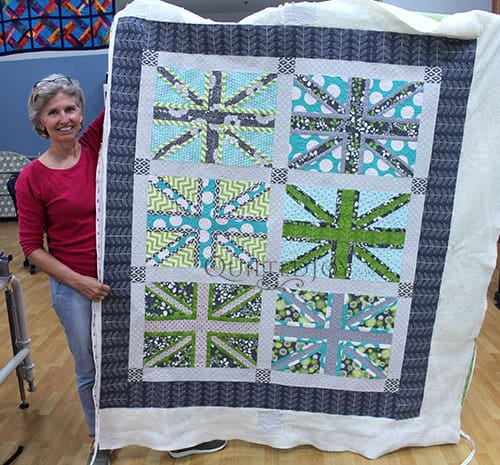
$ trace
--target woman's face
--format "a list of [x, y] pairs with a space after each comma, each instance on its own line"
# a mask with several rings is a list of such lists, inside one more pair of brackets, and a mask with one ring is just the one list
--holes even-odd
[[63, 143], [74, 143], [78, 137], [83, 117], [82, 113], [74, 98], [63, 92], [59, 92], [53, 98], [49, 100], [42, 112], [39, 123], [42, 130], [45, 128], [47, 131], [52, 143], [56, 142]]

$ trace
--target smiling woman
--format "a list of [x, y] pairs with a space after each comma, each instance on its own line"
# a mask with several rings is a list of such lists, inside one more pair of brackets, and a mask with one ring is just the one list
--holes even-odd
[[33, 90], [28, 104], [29, 118], [35, 130], [40, 137], [47, 139], [49, 135], [46, 128], [41, 120], [42, 117], [50, 112], [53, 117], [55, 109], [50, 106], [51, 100], [59, 94], [63, 94], [73, 100], [70, 104], [75, 110], [79, 110], [80, 116], [80, 130], [83, 119], [81, 116], [84, 109], [84, 95], [77, 80], [72, 80], [68, 77], [60, 74], [54, 74], [36, 82], [33, 86]]
[[[50, 142], [49, 148], [23, 170], [16, 184], [20, 243], [26, 257], [50, 276], [52, 303], [58, 317], [64, 328], [74, 360], [78, 389], [90, 434], [94, 436], [94, 401], [92, 396], [95, 374], [91, 337], [92, 302], [101, 302], [111, 289], [97, 280], [95, 234], [95, 189], [97, 161], [102, 138], [104, 110], [94, 121], [79, 139], [83, 119], [84, 97], [79, 82], [61, 74], [52, 74], [34, 84], [28, 102], [29, 119], [38, 135]], [[47, 234], [48, 250], [44, 247], [44, 234]]]
[[82, 110], [75, 98], [61, 91], [49, 100], [40, 115], [38, 123], [38, 131], [42, 131], [51, 141], [51, 147], [40, 157], [40, 161], [50, 168], [57, 169], [62, 169], [69, 168], [78, 162], [80, 155], [80, 145], [77, 140], [83, 121]]

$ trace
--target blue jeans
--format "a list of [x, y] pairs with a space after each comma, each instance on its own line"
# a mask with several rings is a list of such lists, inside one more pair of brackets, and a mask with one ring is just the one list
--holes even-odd
[[64, 328], [70, 350], [73, 356], [79, 396], [87, 422], [90, 434], [95, 436], [95, 405], [93, 395], [93, 388], [95, 380], [95, 368], [91, 333], [92, 311], [92, 302], [76, 290], [50, 277], [52, 304], [58, 317]]

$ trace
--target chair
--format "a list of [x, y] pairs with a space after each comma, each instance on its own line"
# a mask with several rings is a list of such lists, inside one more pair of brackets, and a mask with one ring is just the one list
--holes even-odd
[[0, 218], [13, 218], [17, 217], [15, 208], [8, 191], [7, 192], [6, 184], [12, 174], [17, 174], [32, 160], [28, 157], [12, 151], [4, 151], [0, 150]]

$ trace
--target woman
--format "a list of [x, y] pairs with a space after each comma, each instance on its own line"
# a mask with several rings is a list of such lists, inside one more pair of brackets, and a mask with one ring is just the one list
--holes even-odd
[[[82, 90], [78, 82], [60, 74], [53, 74], [34, 84], [28, 103], [29, 118], [35, 130], [41, 137], [50, 141], [50, 146], [41, 156], [23, 169], [16, 183], [20, 244], [27, 258], [49, 275], [52, 304], [64, 328], [74, 360], [79, 395], [91, 437], [95, 435], [95, 408], [92, 392], [94, 384], [95, 374], [91, 335], [92, 301], [101, 302], [111, 289], [97, 279], [95, 220], [95, 186], [97, 161], [102, 138], [104, 110], [79, 139], [83, 121], [84, 99]], [[100, 451], [98, 463], [109, 464], [109, 451]], [[44, 233], [47, 237], [48, 251], [44, 248]]]
[[[16, 183], [20, 243], [26, 257], [49, 275], [52, 304], [64, 328], [74, 360], [79, 394], [91, 437], [95, 435], [95, 407], [92, 393], [95, 376], [91, 334], [92, 302], [101, 302], [108, 294], [111, 288], [97, 279], [95, 186], [97, 161], [103, 133], [104, 109], [79, 138], [83, 122], [84, 99], [83, 92], [78, 82], [61, 74], [53, 74], [36, 83], [29, 98], [28, 107], [30, 121], [38, 135], [50, 141], [50, 146], [42, 155], [23, 169]], [[221, 450], [225, 445], [225, 441], [216, 440], [186, 449], [169, 452], [174, 457]], [[110, 461], [110, 451], [100, 450], [92, 463], [92, 452], [88, 462], [96, 465], [108, 465]], [[48, 251], [44, 248], [44, 233], [47, 237]]]

